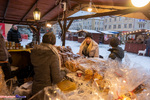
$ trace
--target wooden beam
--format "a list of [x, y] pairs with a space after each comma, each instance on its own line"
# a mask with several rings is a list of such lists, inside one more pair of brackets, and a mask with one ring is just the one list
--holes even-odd
[[37, 3], [39, 0], [36, 0], [36, 1], [25, 14], [21, 19], [22, 22], [24, 19], [29, 13]]
[[63, 30], [63, 28], [61, 22], [62, 21], [58, 21], [58, 22], [60, 26], [61, 30]]
[[5, 19], [7, 11], [10, 1], [11, 0], [8, 0], [7, 3], [7, 5], [6, 5], [4, 14], [3, 19]]
[[73, 21], [74, 20], [70, 20], [69, 24], [67, 25], [66, 32], [67, 32], [69, 28]]
[[[133, 7], [133, 6], [130, 0], [94, 0], [91, 2], [95, 4], [93, 5], [102, 5], [115, 6], [120, 6], [129, 7]], [[90, 0], [70, 0], [72, 1], [79, 4], [89, 4]]]
[[[81, 19], [86, 19], [94, 17], [108, 16], [112, 15], [125, 14], [132, 13], [133, 12], [140, 11], [140, 9], [136, 8], [131, 8], [133, 9], [128, 9], [120, 10], [109, 12], [102, 13], [98, 13], [90, 15], [83, 16], [75, 17], [70, 17], [65, 19], [67, 20], [71, 20], [74, 19], [72, 20]], [[61, 18], [60, 20], [62, 20]]]

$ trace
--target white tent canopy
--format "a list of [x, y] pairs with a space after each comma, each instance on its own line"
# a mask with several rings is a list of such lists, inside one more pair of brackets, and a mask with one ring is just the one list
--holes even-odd
[[68, 32], [75, 33], [79, 31], [76, 30], [68, 30]]
[[90, 33], [96, 33], [100, 34], [100, 32], [94, 30], [90, 30], [84, 29], [83, 30], [79, 30], [78, 32], [82, 31]]
[[108, 34], [113, 34], [118, 33], [120, 32], [112, 31], [101, 31], [101, 33]]

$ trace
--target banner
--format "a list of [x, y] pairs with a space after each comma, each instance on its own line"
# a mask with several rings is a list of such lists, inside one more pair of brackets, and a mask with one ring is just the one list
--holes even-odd
[[1, 31], [3, 36], [5, 37], [5, 24], [4, 23], [0, 23], [0, 29]]

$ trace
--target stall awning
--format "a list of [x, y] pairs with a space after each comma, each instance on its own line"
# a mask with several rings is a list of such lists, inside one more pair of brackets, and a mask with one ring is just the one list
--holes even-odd
[[68, 32], [75, 33], [79, 31], [76, 30], [68, 30]]
[[79, 30], [78, 32], [85, 31], [83, 32], [91, 33], [95, 33], [102, 34], [99, 32], [94, 30], [90, 30], [84, 29], [83, 30]]
[[108, 34], [118, 34], [120, 32], [114, 31], [101, 31], [101, 33]]

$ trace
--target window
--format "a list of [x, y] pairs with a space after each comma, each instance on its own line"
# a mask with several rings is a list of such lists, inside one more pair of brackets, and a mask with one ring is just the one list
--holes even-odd
[[107, 22], [107, 19], [105, 19], [105, 22]]
[[127, 24], [124, 24], [124, 28], [127, 28]]
[[132, 24], [129, 24], [129, 28], [132, 28]]
[[121, 27], [121, 25], [118, 25], [119, 30]]
[[109, 29], [111, 29], [111, 25], [109, 25]]
[[113, 29], [116, 29], [116, 25], [113, 25]]
[[105, 25], [105, 29], [107, 29], [107, 25]]
[[119, 17], [119, 21], [121, 21], [121, 17]]
[[111, 23], [111, 19], [110, 17], [110, 21]]
[[115, 16], [114, 21], [116, 21], [116, 17]]

